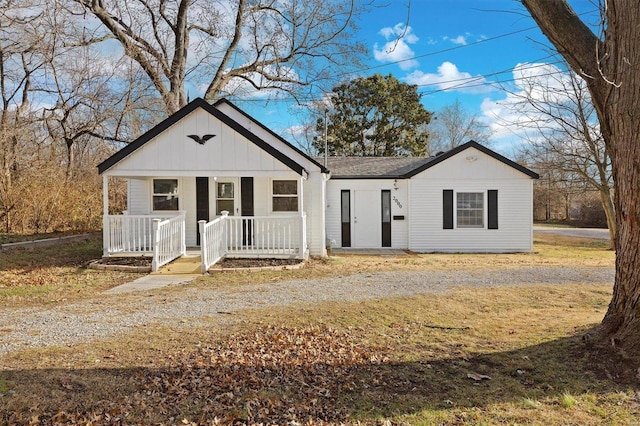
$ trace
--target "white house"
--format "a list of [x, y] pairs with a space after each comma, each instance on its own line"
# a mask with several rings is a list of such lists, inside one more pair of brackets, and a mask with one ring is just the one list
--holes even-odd
[[333, 246], [342, 247], [375, 248], [386, 247], [406, 249], [418, 252], [524, 252], [532, 250], [533, 179], [539, 178], [536, 173], [475, 142], [471, 141], [452, 150], [434, 157], [424, 158], [407, 157], [401, 158], [351, 157], [329, 158], [327, 167], [331, 172], [331, 178], [327, 183], [327, 201], [326, 220], [327, 238]]
[[[196, 99], [100, 164], [97, 169], [103, 177], [104, 201], [104, 256], [153, 254], [155, 269], [186, 252], [186, 247], [201, 247], [204, 271], [222, 256], [252, 257], [287, 257], [326, 256], [327, 242], [335, 246], [366, 248], [392, 247], [424, 252], [445, 251], [487, 252], [530, 251], [532, 243], [532, 180], [538, 177], [535, 173], [472, 141], [434, 158], [329, 158], [326, 168], [320, 160], [311, 158], [225, 99], [212, 105], [201, 99]], [[128, 186], [127, 212], [109, 215], [108, 186], [110, 177], [125, 178]]]

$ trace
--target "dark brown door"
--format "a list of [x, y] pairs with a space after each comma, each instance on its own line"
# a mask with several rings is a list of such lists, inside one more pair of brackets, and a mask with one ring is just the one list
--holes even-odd
[[[202, 220], [209, 221], [209, 177], [196, 177], [196, 220], [198, 221]], [[197, 226], [197, 245], [200, 246], [200, 237], [199, 226]]]
[[[241, 177], [241, 216], [254, 216], [254, 182], [253, 177]], [[242, 228], [243, 230], [243, 245], [251, 245], [253, 241], [252, 224], [251, 220], [243, 220]]]

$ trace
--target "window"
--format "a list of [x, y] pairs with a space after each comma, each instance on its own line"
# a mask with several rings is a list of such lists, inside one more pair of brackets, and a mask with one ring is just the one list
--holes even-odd
[[178, 179], [153, 179], [153, 211], [178, 211]]
[[218, 182], [216, 190], [216, 215], [221, 215], [221, 211], [228, 211], [231, 217], [234, 213], [234, 182]]
[[457, 217], [457, 228], [482, 228], [484, 225], [483, 221], [484, 213], [484, 193], [461, 193], [457, 193], [457, 203], [456, 207]]
[[272, 210], [275, 212], [294, 212], [298, 211], [298, 202], [297, 181], [293, 180], [273, 180], [273, 187]]

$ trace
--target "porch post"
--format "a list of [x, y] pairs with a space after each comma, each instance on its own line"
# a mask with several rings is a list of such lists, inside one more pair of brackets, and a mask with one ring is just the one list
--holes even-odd
[[200, 241], [201, 247], [200, 245], [201, 255], [201, 271], [204, 275], [207, 271], [207, 264], [208, 260], [207, 251], [207, 243], [205, 230], [205, 226], [207, 222], [204, 220], [198, 220], [198, 228], [200, 236]]
[[181, 214], [182, 216], [182, 220], [180, 225], [181, 229], [181, 255], [186, 255], [186, 212], [182, 212]]
[[299, 256], [300, 259], [305, 259], [307, 248], [306, 225], [306, 215], [303, 211], [300, 215], [300, 238], [299, 245], [300, 243]]
[[158, 218], [154, 218], [152, 223], [153, 241], [153, 249], [152, 268], [152, 272], [156, 272], [159, 268], [158, 266], [159, 260], [160, 244], [159, 239], [160, 241], [159, 234], [159, 225], [162, 220]]
[[108, 218], [109, 210], [109, 198], [108, 194], [109, 188], [107, 175], [103, 175], [103, 256], [109, 256], [110, 237], [109, 239], [110, 232], [109, 227], [109, 216]]
[[299, 195], [299, 206], [300, 212], [304, 212], [304, 189], [303, 191], [304, 183], [304, 179], [302, 176], [299, 180], [299, 188], [300, 186]]
[[306, 249], [306, 216], [304, 208], [304, 177], [301, 176], [299, 180], [299, 218], [300, 222], [299, 231], [299, 258], [303, 260], [305, 255]]

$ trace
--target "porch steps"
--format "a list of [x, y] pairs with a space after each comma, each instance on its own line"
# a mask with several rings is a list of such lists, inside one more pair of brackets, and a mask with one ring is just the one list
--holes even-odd
[[178, 258], [164, 266], [162, 266], [159, 271], [152, 273], [156, 275], [201, 275], [201, 255], [192, 255], [188, 254], [179, 258]]

